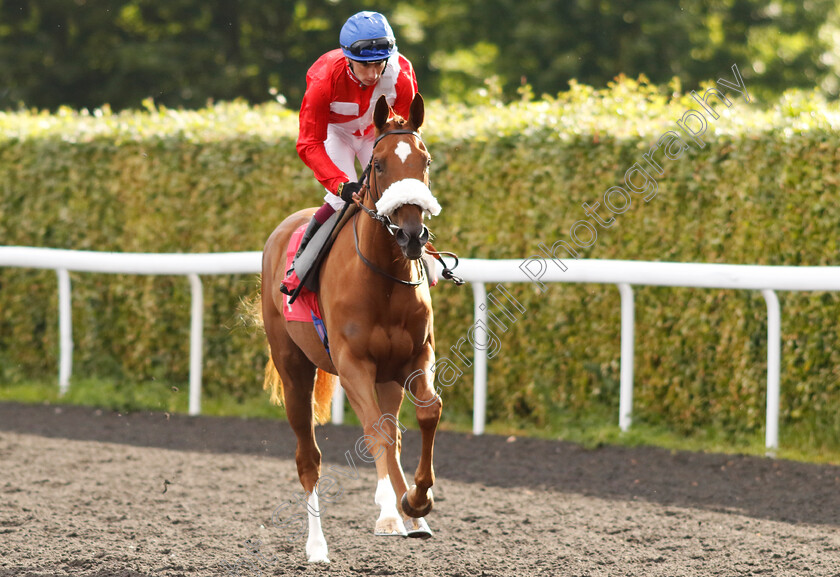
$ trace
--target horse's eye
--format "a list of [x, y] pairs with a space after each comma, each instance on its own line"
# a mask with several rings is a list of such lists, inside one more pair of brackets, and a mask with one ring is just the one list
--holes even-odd
[[378, 159], [374, 161], [374, 167], [377, 172], [381, 174], [382, 170], [379, 160]]
[[426, 163], [426, 169], [428, 170], [432, 162], [432, 160], [431, 158], [427, 158]]

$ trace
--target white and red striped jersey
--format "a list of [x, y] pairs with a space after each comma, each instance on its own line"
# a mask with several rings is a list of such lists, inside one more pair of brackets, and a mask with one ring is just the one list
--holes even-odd
[[303, 162], [314, 172], [316, 179], [328, 190], [336, 194], [339, 184], [347, 180], [344, 173], [336, 166], [327, 153], [324, 144], [330, 126], [358, 138], [369, 136], [373, 130], [373, 116], [374, 106], [380, 95], [385, 95], [388, 103], [400, 117], [408, 118], [411, 101], [418, 90], [416, 77], [411, 63], [403, 56], [396, 54], [389, 59], [376, 86], [365, 86], [354, 76], [340, 49], [335, 49], [323, 55], [312, 65], [307, 74], [307, 87], [300, 111], [297, 150]]

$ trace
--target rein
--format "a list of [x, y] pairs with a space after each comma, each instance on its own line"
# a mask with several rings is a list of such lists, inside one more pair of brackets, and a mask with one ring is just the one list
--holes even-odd
[[426, 280], [425, 269], [421, 264], [420, 268], [421, 276], [417, 281], [406, 281], [393, 276], [388, 273], [369, 260], [361, 253], [359, 245], [356, 223], [358, 212], [354, 216], [353, 229], [355, 247], [357, 254], [363, 262], [366, 265], [375, 272], [393, 281], [406, 286], [419, 286], [422, 282]]
[[[462, 286], [465, 282], [462, 278], [455, 275], [452, 271], [459, 265], [459, 259], [455, 253], [447, 251], [437, 251], [431, 243], [426, 243], [426, 252], [441, 263], [442, 267], [441, 275], [444, 279], [452, 281], [456, 286]], [[451, 268], [447, 267], [446, 263], [440, 255], [445, 255], [454, 258], [455, 262]]]

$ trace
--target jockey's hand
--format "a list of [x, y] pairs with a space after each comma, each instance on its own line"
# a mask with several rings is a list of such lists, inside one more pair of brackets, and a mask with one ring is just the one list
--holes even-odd
[[339, 190], [341, 199], [345, 202], [349, 203], [353, 201], [353, 196], [361, 190], [362, 186], [360, 183], [351, 181], [349, 181], [342, 184]]

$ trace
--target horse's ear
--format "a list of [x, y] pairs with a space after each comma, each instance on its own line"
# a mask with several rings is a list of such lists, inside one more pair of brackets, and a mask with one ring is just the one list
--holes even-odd
[[384, 95], [379, 97], [375, 106], [373, 121], [377, 130], [381, 130], [384, 127], [388, 120], [390, 115], [390, 108]]
[[408, 124], [414, 127], [414, 130], [419, 129], [423, 123], [424, 119], [424, 102], [420, 93], [416, 93], [412, 102], [409, 115]]

